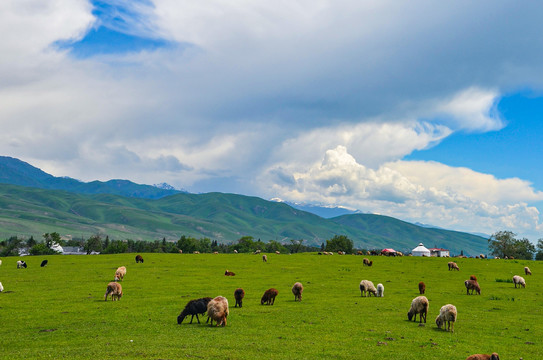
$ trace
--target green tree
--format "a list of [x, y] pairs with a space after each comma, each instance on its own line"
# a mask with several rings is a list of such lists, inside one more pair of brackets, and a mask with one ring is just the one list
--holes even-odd
[[497, 257], [504, 258], [507, 256], [512, 256], [512, 252], [513, 246], [515, 239], [516, 234], [510, 231], [500, 231], [491, 235], [491, 236], [488, 240], [488, 246], [490, 253]]
[[103, 250], [103, 253], [108, 254], [116, 254], [123, 253], [127, 252], [128, 248], [128, 244], [126, 242], [119, 240], [114, 240], [109, 243], [108, 247]]
[[29, 248], [31, 248], [37, 244], [37, 242], [33, 237], [32, 235], [27, 241], [26, 244]]
[[302, 246], [302, 244], [304, 241], [304, 239], [297, 240], [291, 239], [293, 240], [290, 240], [292, 247], [291, 245], [291, 249], [293, 253], [297, 253], [301, 250]]
[[258, 243], [254, 242], [253, 237], [251, 236], [244, 236], [238, 240], [236, 245], [234, 245], [234, 249], [235, 249], [239, 252], [254, 252], [256, 249], [257, 251]]
[[86, 241], [84, 246], [84, 250], [89, 254], [94, 251], [95, 252], [101, 252], [102, 250], [102, 241], [100, 235], [93, 235]]
[[490, 253], [495, 256], [503, 258], [508, 257], [512, 257], [520, 259], [532, 259], [536, 250], [535, 246], [527, 239], [525, 238], [519, 240], [515, 238], [516, 234], [510, 231], [499, 231], [492, 235], [488, 240], [489, 245], [488, 245]]
[[198, 242], [197, 239], [183, 235], [177, 243], [177, 247], [185, 253], [190, 253], [195, 252], [198, 246]]
[[543, 239], [540, 238], [537, 243], [536, 248], [537, 246], [537, 252], [535, 256], [535, 259], [538, 260], [543, 260]]
[[60, 253], [56, 251], [48, 247], [47, 247], [45, 243], [37, 243], [32, 247], [30, 248], [29, 253], [32, 255], [50, 255], [57, 254]]
[[59, 234], [60, 233], [54, 232], [52, 233], [47, 233], [43, 234], [44, 241], [46, 246], [50, 248], [51, 247], [56, 244], [61, 244], [61, 238]]
[[327, 240], [326, 241], [326, 251], [335, 252], [339, 251], [343, 251], [347, 253], [352, 253], [353, 245], [353, 241], [348, 238], [347, 236], [343, 235], [337, 235], [332, 238], [333, 239]]

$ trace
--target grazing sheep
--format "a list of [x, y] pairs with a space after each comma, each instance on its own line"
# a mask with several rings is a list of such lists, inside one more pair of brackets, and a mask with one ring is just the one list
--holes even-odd
[[418, 285], [419, 291], [419, 292], [422, 296], [425, 292], [426, 287], [424, 282], [420, 281]]
[[42, 261], [40, 266], [43, 267], [44, 267], [48, 264], [48, 260], [44, 260]]
[[275, 298], [278, 294], [278, 291], [276, 290], [277, 289], [271, 288], [267, 290], [266, 290], [261, 299], [261, 305], [265, 305], [263, 304], [269, 305], [273, 305], [274, 303]]
[[2, 260], [0, 260], [0, 267], [2, 264]]
[[496, 353], [492, 353], [491, 355], [485, 354], [473, 354], [466, 358], [466, 360], [500, 360], [499, 355]]
[[377, 291], [374, 285], [371, 281], [367, 280], [363, 280], [360, 282], [360, 286], [361, 296], [365, 297], [367, 293], [370, 298], [372, 293], [375, 296], [377, 296]]
[[17, 266], [18, 270], [20, 268], [27, 268], [27, 265], [25, 261], [23, 261], [19, 260], [18, 262], [17, 260]]
[[194, 317], [195, 315], [199, 324], [200, 324], [199, 317], [198, 319], [198, 314], [206, 313], [208, 303], [213, 299], [210, 297], [205, 297], [199, 299], [191, 300], [187, 303], [185, 307], [177, 318], [177, 323], [180, 325], [186, 316], [191, 315], [191, 319], [190, 323], [191, 325]]
[[379, 297], [384, 297], [384, 288], [383, 284], [379, 283], [377, 286], [376, 290], [377, 290], [376, 296]]
[[235, 273], [233, 272], [229, 272], [231, 271], [226, 270], [224, 275], [227, 276], [235, 276]]
[[263, 262], [267, 262], [267, 255], [262, 255], [262, 258]]
[[143, 257], [142, 256], [138, 254], [135, 258], [136, 263], [141, 263], [139, 262], [143, 263], [144, 261]]
[[411, 321], [411, 320], [416, 321], [416, 315], [419, 314], [419, 322], [422, 323], [423, 317], [426, 324], [427, 312], [428, 314], [429, 304], [428, 299], [424, 296], [419, 296], [412, 300], [410, 311], [409, 309], [408, 314], [408, 320]]
[[245, 295], [245, 291], [241, 288], [237, 288], [234, 293], [235, 302], [235, 306], [236, 308], [239, 304], [240, 309], [242, 306], [242, 301]]
[[228, 301], [225, 297], [221, 296], [217, 296], [208, 303], [207, 308], [207, 314], [210, 320], [211, 318], [210, 326], [212, 326], [214, 321], [216, 322], [216, 326], [226, 326], [227, 321], [227, 317], [229, 314], [229, 310]]
[[237, 254], [239, 252], [235, 249], [232, 251]]
[[530, 267], [524, 267], [525, 275], [532, 275], [532, 273], [530, 269], [528, 268]]
[[470, 275], [470, 280], [472, 280], [477, 281], [477, 277], [474, 275]]
[[119, 281], [119, 280], [123, 281], [124, 277], [126, 274], [126, 267], [122, 266], [118, 268], [115, 273], [115, 277], [114, 279], [115, 281]]
[[193, 254], [200, 254], [200, 252], [198, 251], [193, 251]]
[[367, 258], [363, 258], [363, 266], [370, 266], [369, 263], [370, 265], [370, 260]]
[[256, 255], [256, 254], [260, 254], [261, 252], [261, 250], [257, 250], [253, 253]]
[[122, 285], [116, 282], [110, 282], [107, 286], [106, 292], [105, 295], [105, 301], [107, 301], [107, 297], [111, 294], [111, 300], [113, 301], [118, 300], [122, 297], [123, 293], [122, 292]]
[[219, 252], [215, 251], [214, 250], [213, 254], [219, 254]]
[[459, 272], [459, 268], [458, 265], [454, 262], [448, 262], [448, 270], [458, 270]]
[[292, 293], [293, 293], [295, 297], [295, 301], [298, 301], [296, 300], [302, 301], [302, 298], [303, 286], [300, 282], [296, 282], [293, 286], [292, 289]]
[[519, 289], [521, 285], [524, 289], [526, 285], [525, 280], [523, 277], [516, 275], [514, 276], [513, 277], [513, 282], [515, 286], [516, 289], [518, 283], [519, 287]]
[[[440, 328], [444, 325], [444, 329], [449, 331], [454, 332], [454, 324], [457, 318], [457, 310], [455, 306], [451, 304], [443, 305], [440, 310], [440, 314], [436, 318], [436, 325]], [[447, 329], [445, 329], [445, 322], [447, 322]], [[452, 329], [451, 326], [451, 321], [452, 323]]]
[[0, 283], [0, 292], [3, 292], [4, 290], [4, 288], [1, 282]]
[[275, 251], [275, 254], [279, 255], [281, 253], [279, 251]]
[[474, 290], [475, 290], [479, 296], [481, 294], [481, 290], [479, 285], [477, 281], [475, 280], [466, 280], [465, 282], [465, 286], [467, 290], [467, 295], [470, 295], [470, 289], [472, 295]]

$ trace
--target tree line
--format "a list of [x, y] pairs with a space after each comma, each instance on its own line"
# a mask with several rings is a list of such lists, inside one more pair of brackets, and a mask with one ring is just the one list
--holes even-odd
[[245, 236], [232, 243], [218, 243], [218, 241], [207, 238], [196, 238], [184, 235], [177, 241], [167, 241], [166, 239], [150, 241], [138, 240], [111, 240], [109, 236], [93, 235], [87, 239], [73, 240], [63, 240], [58, 232], [42, 234], [42, 240], [36, 240], [32, 235], [29, 239], [24, 239], [14, 236], [0, 242], [0, 256], [19, 256], [21, 249], [31, 255], [51, 255], [59, 253], [54, 248], [55, 243], [63, 247], [68, 246], [82, 248], [87, 254], [96, 253], [106, 254], [129, 253], [180, 253], [191, 253], [195, 251], [202, 253], [218, 252], [223, 253], [231, 253], [235, 250], [240, 253], [247, 253], [256, 251], [290, 253], [325, 251], [344, 251], [351, 254], [354, 250], [352, 240], [343, 235], [335, 236], [324, 243], [319, 247], [304, 244], [305, 239], [293, 240], [283, 243], [273, 240], [265, 242], [250, 236]]
[[539, 239], [535, 247], [527, 238], [517, 239], [516, 236], [518, 235], [510, 231], [500, 231], [493, 234], [488, 240], [488, 244], [489, 252], [496, 257], [505, 258], [522, 259], [533, 260], [535, 255], [535, 260], [543, 260], [543, 239]]

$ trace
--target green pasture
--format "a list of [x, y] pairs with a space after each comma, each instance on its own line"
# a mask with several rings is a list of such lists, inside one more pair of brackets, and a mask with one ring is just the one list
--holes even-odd
[[[135, 264], [135, 254], [86, 256], [43, 256], [25, 257], [28, 269], [16, 269], [17, 258], [1, 258], [0, 279], [5, 289], [0, 295], [0, 359], [117, 359], [121, 358], [178, 359], [464, 359], [470, 354], [499, 352], [501, 359], [543, 359], [543, 266], [541, 262], [512, 260], [455, 259], [461, 271], [448, 271], [446, 258], [400, 258], [370, 257], [374, 267], [363, 267], [362, 256], [320, 256], [316, 254], [268, 254], [268, 262], [263, 264], [261, 256], [249, 254], [143, 254], [144, 264]], [[181, 326], [176, 323], [177, 316], [189, 300], [206, 296], [214, 297], [220, 295], [226, 296], [231, 304], [227, 327], [209, 327], [201, 315], [202, 324], [189, 324], [190, 315]], [[430, 309], [425, 327], [406, 319], [410, 304], [418, 294], [418, 281], [426, 282]], [[104, 292], [117, 267], [125, 265], [128, 273], [122, 283], [124, 295], [119, 302], [104, 301]], [[441, 306], [450, 303], [459, 310], [454, 334], [436, 328], [435, 319]], [[384, 298], [360, 297], [359, 284], [364, 278], [385, 285]], [[467, 295], [463, 281], [476, 274], [482, 289], [482, 295]], [[265, 290], [272, 287], [280, 291], [273, 306], [260, 305], [260, 298]], [[246, 292], [243, 308], [234, 308], [233, 290], [241, 286]], [[303, 302], [295, 302], [290, 288], [297, 281], [303, 282]], [[515, 274], [526, 277], [526, 289], [517, 289], [508, 281]], [[524, 276], [523, 269], [527, 264], [534, 276]], [[234, 277], [223, 276], [226, 269], [237, 273]], [[49, 259], [48, 267], [39, 268], [43, 259]]]

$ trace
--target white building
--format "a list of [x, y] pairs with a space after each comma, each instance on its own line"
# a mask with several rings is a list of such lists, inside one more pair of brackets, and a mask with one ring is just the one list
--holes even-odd
[[425, 247], [424, 247], [423, 243], [419, 243], [419, 245], [415, 248], [412, 251], [412, 255], [415, 256], [425, 256], [430, 257], [431, 255], [431, 254], [430, 250]]
[[449, 250], [441, 248], [430, 248], [431, 256], [442, 257], [450, 257], [450, 253]]

